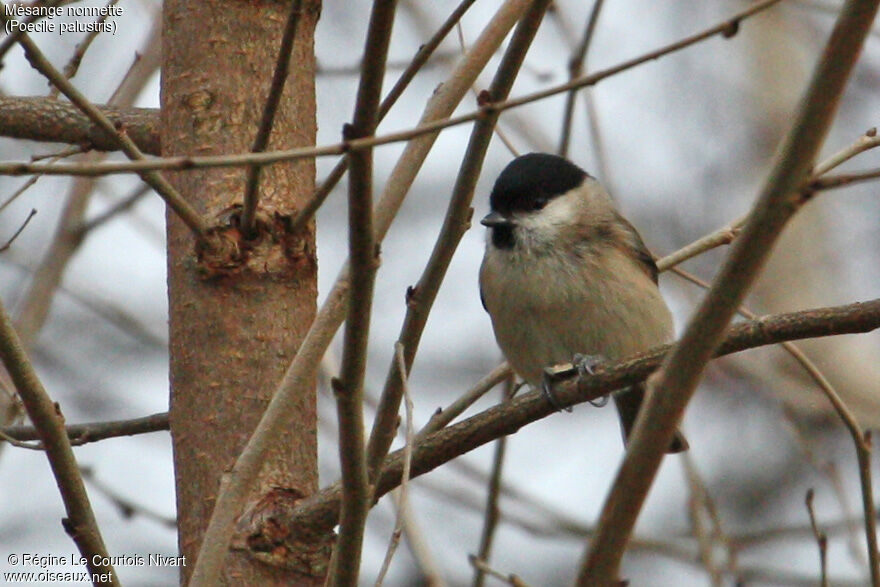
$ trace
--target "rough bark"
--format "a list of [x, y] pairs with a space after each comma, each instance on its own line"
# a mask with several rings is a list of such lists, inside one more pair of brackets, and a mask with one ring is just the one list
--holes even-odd
[[[118, 142], [98, 127], [73, 104], [51, 98], [39, 97], [0, 96], [0, 136], [38, 141], [85, 145], [100, 151], [118, 151]], [[99, 107], [113, 122], [122, 128], [145, 154], [158, 155], [160, 151], [158, 121], [158, 113], [156, 109], [108, 106]]]
[[[241, 168], [198, 170], [171, 175], [174, 185], [214, 225], [207, 243], [196, 243], [192, 233], [170, 212], [167, 217], [171, 384], [171, 427], [176, 477], [180, 551], [188, 560], [181, 580], [188, 581], [215, 500], [222, 475], [231, 465], [250, 435], [314, 316], [316, 299], [316, 267], [313, 224], [293, 235], [286, 222], [314, 190], [314, 161], [305, 160], [268, 167], [262, 173], [257, 237], [246, 241], [235, 227], [247, 171]], [[186, 1], [170, 0], [164, 3], [164, 50], [161, 123], [163, 155], [209, 155], [247, 151], [251, 147], [267, 93], [289, 5], [285, 2]], [[305, 2], [292, 58], [291, 70], [275, 123], [270, 150], [315, 144], [315, 117], [313, 32], [319, 13], [320, 1]], [[317, 490], [317, 449], [314, 387], [303, 391], [286, 432], [265, 464], [253, 501], [272, 489], [305, 496]], [[322, 565], [258, 562], [244, 550], [234, 550], [227, 557], [224, 574], [226, 584], [313, 584]]]

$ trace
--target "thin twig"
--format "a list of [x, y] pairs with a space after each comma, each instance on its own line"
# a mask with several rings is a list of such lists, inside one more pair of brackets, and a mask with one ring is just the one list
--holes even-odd
[[55, 161], [64, 158], [84, 153], [88, 151], [88, 147], [83, 145], [71, 145], [63, 148], [53, 153], [37, 154], [31, 156], [31, 161], [39, 161], [47, 159]]
[[[136, 435], [161, 431], [167, 431], [169, 427], [169, 417], [167, 411], [148, 416], [126, 420], [106, 421], [78, 424], [66, 425], [65, 430], [72, 446], [78, 446], [111, 438]], [[5, 427], [0, 430], [4, 438], [19, 441], [39, 440], [40, 435], [37, 429], [32, 426], [17, 425]], [[37, 448], [44, 450], [43, 444], [38, 444]]]
[[505, 575], [490, 567], [488, 562], [474, 555], [469, 555], [468, 560], [475, 570], [480, 576], [489, 575], [513, 587], [529, 587], [529, 585], [516, 575], [512, 574]]
[[510, 376], [512, 372], [508, 364], [504, 361], [483, 377], [468, 390], [445, 408], [438, 408], [418, 434], [417, 440], [446, 426], [489, 391]]
[[[416, 75], [425, 65], [448, 34], [476, 0], [463, 0], [449, 16], [431, 38], [428, 42], [421, 46], [407, 67], [402, 73], [395, 84], [383, 100], [379, 110], [379, 121], [381, 122]], [[315, 192], [313, 196], [291, 221], [291, 232], [295, 233], [307, 223], [321, 206], [348, 169], [348, 157], [343, 157], [337, 163]]]
[[[510, 153], [515, 157], [519, 156], [519, 152], [508, 137], [499, 124], [495, 124], [493, 131], [498, 138], [499, 138]], [[467, 52], [467, 45], [464, 36], [463, 29], [460, 22], [456, 26], [457, 37], [458, 37], [460, 47], [463, 54]], [[472, 94], [477, 102], [478, 104], [480, 101], [480, 97], [479, 93], [473, 84], [470, 89]]]
[[2, 430], [0, 430], [0, 440], [7, 442], [15, 447], [28, 450], [41, 451], [45, 449], [42, 444], [38, 442], [30, 442], [18, 440], [7, 434]]
[[[505, 457], [507, 436], [495, 440], [495, 451], [487, 489], [487, 496], [483, 514], [484, 518], [479, 547], [476, 555], [478, 559], [486, 562], [490, 561], [492, 546], [496, 530], [501, 518], [501, 514], [499, 505], [502, 481], [502, 471]], [[513, 397], [515, 390], [515, 378], [511, 373], [505, 382], [501, 402], [507, 401]], [[475, 567], [475, 573], [472, 583], [473, 587], [482, 587], [485, 581], [485, 570], [479, 567]]]
[[132, 190], [129, 195], [123, 198], [104, 211], [93, 218], [82, 223], [76, 230], [82, 235], [86, 234], [93, 231], [122, 213], [127, 211], [148, 194], [151, 188], [148, 184], [141, 183]]
[[[692, 524], [693, 534], [697, 540], [702, 565], [709, 576], [713, 586], [717, 587], [723, 585], [725, 571], [736, 575], [733, 551], [723, 530], [715, 503], [698, 471], [690, 453], [682, 453], [685, 474], [689, 489], [688, 506]], [[727, 564], [725, 569], [720, 568], [716, 562], [715, 549], [716, 540], [722, 542], [725, 549]], [[713, 526], [707, 530], [705, 522], [707, 516], [711, 522]]]
[[[604, 0], [594, 0], [593, 6], [588, 17], [582, 38], [570, 57], [569, 64], [569, 81], [581, 77], [586, 61], [588, 51], [592, 41]], [[566, 94], [562, 131], [558, 153], [564, 157], [568, 156], [577, 90], [573, 89]]]
[[732, 243], [740, 233], [748, 217], [742, 216], [727, 225], [708, 234], [662, 258], [657, 260], [658, 271], [663, 272], [701, 254], [718, 247]]
[[[838, 392], [813, 361], [809, 359], [799, 346], [790, 341], [780, 343], [784, 350], [800, 364], [826, 397], [850, 434], [854, 444], [858, 463], [864, 515], [864, 522], [868, 551], [869, 563], [872, 568], [877, 565], [880, 555], [877, 551], [876, 524], [876, 507], [873, 500], [872, 475], [870, 464], [872, 448], [856, 418], [843, 401]], [[709, 287], [706, 282], [678, 268], [673, 268], [674, 272], [702, 287]], [[750, 319], [755, 319], [756, 315], [746, 307], [741, 306], [737, 309], [738, 313]]]
[[829, 587], [827, 568], [827, 547], [828, 537], [819, 528], [817, 523], [813, 505], [814, 499], [814, 490], [811, 488], [806, 492], [805, 503], [808, 513], [813, 534], [818, 546], [820, 563], [820, 575], [821, 579], [820, 584], [823, 587]]
[[[361, 63], [355, 63], [348, 65], [325, 65], [319, 62], [316, 68], [316, 76], [331, 78], [334, 77], [347, 77], [359, 75], [361, 72]], [[445, 65], [455, 61], [458, 57], [459, 53], [455, 51], [444, 51], [433, 54], [422, 69]], [[386, 71], [402, 71], [411, 66], [412, 61], [403, 59], [389, 59], [386, 66]], [[464, 0], [467, 4], [471, 4], [476, 0]]]
[[[725, 226], [689, 244], [657, 261], [658, 270], [662, 272], [687, 260], [719, 246], [732, 243], [739, 234], [748, 216], [742, 216]], [[880, 146], [880, 137], [878, 137], [876, 128], [871, 128], [850, 145], [835, 153], [819, 164], [813, 169], [810, 189], [817, 189], [815, 184], [828, 180], [821, 178], [830, 171], [861, 153]]]
[[[17, 43], [20, 36], [27, 30], [27, 26], [44, 18], [50, 18], [50, 11], [44, 11], [43, 15], [40, 11], [34, 11], [19, 22], [24, 26], [17, 27], [0, 42], [0, 70], [5, 65], [4, 60], [6, 53]], [[46, 8], [52, 8], [70, 3], [76, 0], [47, 0], [42, 3]], [[5, 12], [5, 5], [3, 9]]]
[[[272, 80], [263, 110], [257, 134], [251, 149], [252, 153], [264, 152], [268, 146], [278, 106], [280, 102], [290, 67], [290, 60], [302, 7], [302, 0], [292, 0], [290, 9], [281, 42]], [[252, 165], [248, 170], [243, 206], [241, 214], [241, 228], [245, 236], [249, 237], [255, 228], [256, 212], [259, 199], [259, 185], [262, 166]]]
[[[505, 483], [504, 496], [513, 500], [520, 500], [522, 505], [538, 522], [527, 519], [521, 514], [505, 511], [501, 520], [534, 537], [582, 541], [592, 538], [594, 528], [563, 513], [554, 510], [533, 496], [523, 495], [520, 489], [513, 489]], [[663, 557], [692, 567], [696, 570], [704, 571], [695, 548], [679, 542], [691, 536], [679, 535], [667, 536], [665, 540], [636, 535], [630, 543], [630, 551]], [[727, 536], [732, 546], [739, 550], [747, 548], [766, 548], [765, 543], [772, 540], [784, 540], [794, 538], [813, 538], [812, 529], [808, 523], [784, 528], [774, 527], [766, 531], [745, 535]], [[476, 498], [446, 484], [432, 483], [430, 478], [421, 484], [421, 488], [457, 506], [464, 506], [468, 511], [479, 512], [482, 508], [482, 503], [478, 503]], [[757, 567], [737, 566], [734, 570], [730, 570], [727, 575], [732, 579], [746, 575], [751, 576], [772, 577], [774, 571]], [[856, 520], [842, 520], [826, 525], [827, 532], [845, 532], [847, 526]], [[781, 582], [782, 584], [815, 585], [815, 580], [803, 575], [787, 575], [793, 583]], [[863, 585], [857, 581], [841, 581], [834, 579], [831, 584]], [[456, 459], [448, 464], [453, 465], [462, 463], [464, 459]], [[736, 541], [743, 539], [742, 546]], [[478, 480], [486, 479], [484, 474]]]
[[[327, 580], [331, 587], [356, 586], [358, 581], [366, 520], [372, 502], [365, 451], [365, 434], [363, 418], [363, 387], [376, 271], [378, 264], [373, 211], [373, 151], [368, 149], [349, 153], [350, 167], [348, 209], [351, 294], [345, 323], [342, 358], [339, 378], [331, 381], [336, 399], [339, 428], [339, 453], [343, 494], [338, 535]], [[378, 123], [378, 111], [388, 51], [397, 5], [396, 1], [374, 0], [364, 48], [363, 69], [360, 80], [352, 123], [343, 129], [346, 140], [372, 136]]]
[[6, 251], [16, 239], [23, 231], [30, 221], [37, 213], [36, 209], [32, 209], [28, 215], [21, 225], [9, 239], [0, 248], [0, 253]]
[[177, 521], [176, 517], [164, 515], [121, 495], [115, 490], [97, 478], [93, 470], [89, 467], [81, 467], [83, 478], [97, 491], [112, 503], [119, 511], [123, 518], [129, 519], [135, 516], [140, 516], [158, 523], [163, 526], [170, 529], [177, 529]]
[[880, 145], [880, 139], [876, 127], [872, 127], [863, 133], [855, 142], [835, 153], [819, 164], [813, 170], [812, 176], [816, 177], [820, 177], [858, 155], [866, 151], [874, 148]]
[[399, 341], [395, 345], [395, 355], [403, 381], [401, 383], [403, 387], [405, 411], [405, 437], [403, 471], [397, 502], [398, 511], [394, 530], [379, 574], [375, 586], [380, 587], [389, 568], [390, 563], [399, 544], [400, 538], [404, 528], [404, 522], [408, 508], [409, 481], [411, 472], [412, 450], [415, 438], [413, 423], [413, 403], [409, 392], [408, 379], [409, 375], [407, 371], [404, 358], [403, 345]]
[[[868, 562], [860, 540], [860, 536], [864, 523], [864, 519], [855, 520], [852, 514], [853, 510], [850, 500], [851, 498], [845, 486], [839, 470], [834, 461], [827, 461], [820, 466], [816, 463], [818, 470], [825, 474], [838, 500], [843, 517], [851, 521], [849, 525], [846, 538], [849, 552], [852, 558], [856, 563], [866, 567]], [[831, 531], [826, 524], [826, 535]]]
[[[56, 291], [60, 285], [69, 261], [82, 244], [86, 234], [80, 230], [95, 186], [94, 180], [87, 178], [77, 178], [68, 186], [63, 208], [48, 249], [34, 272], [15, 317], [18, 333], [26, 348], [30, 348], [46, 320]], [[155, 22], [145, 42], [146, 50], [143, 57], [134, 60], [114, 91], [109, 103], [113, 105], [130, 106], [158, 67], [160, 59], [159, 42], [161, 27]], [[91, 152], [82, 158], [88, 161], [99, 160], [107, 155], [97, 152]]]
[[104, 564], [109, 562], [108, 553], [95, 518], [76, 460], [65, 430], [60, 407], [49, 397], [36, 374], [24, 350], [5, 308], [0, 303], [0, 358], [11, 378], [28, 415], [38, 432], [41, 441], [46, 448], [46, 455], [58, 486], [67, 516], [62, 522], [65, 530], [75, 542], [81, 555], [86, 558], [86, 564], [91, 574], [102, 576], [107, 584], [116, 584], [115, 573], [112, 565]]
[[813, 181], [808, 187], [815, 191], [821, 191], [834, 189], [862, 182], [874, 180], [880, 177], [880, 168], [865, 171], [846, 174], [842, 174], [825, 177]]
[[[96, 26], [91, 27], [85, 36], [76, 46], [72, 55], [66, 64], [63, 69], [63, 74], [67, 79], [71, 79], [75, 76], [86, 53], [93, 42], [102, 31], [102, 25], [110, 15], [110, 10], [105, 10], [98, 18], [95, 23]], [[57, 86], [52, 86], [50, 93], [50, 97], [57, 98], [59, 90]], [[105, 7], [111, 7], [116, 5], [119, 0], [110, 0]]]
[[[31, 161], [35, 162], [44, 159], [49, 159], [51, 163], [57, 162], [58, 160], [85, 152], [87, 149], [82, 146], [68, 147], [57, 153], [35, 156], [31, 156]], [[7, 198], [0, 206], [0, 213], [37, 182], [43, 176], [39, 175], [35, 175], [26, 181]]]
[[[872, 448], [870, 440], [870, 432], [863, 432], [855, 417], [820, 371], [809, 362], [808, 370], [813, 377], [822, 381], [821, 387], [850, 433], [855, 447], [859, 472], [869, 564], [872, 577], [872, 585], [876, 586], [880, 585], [880, 555], [878, 548], [876, 517], [876, 507], [874, 503], [871, 464], [871, 458]], [[798, 353], [802, 354], [799, 349], [795, 349]]]
[[[812, 525], [808, 523], [801, 523], [784, 527], [774, 526], [766, 529], [729, 535], [731, 546], [738, 551], [744, 551], [750, 549], [765, 549], [770, 542], [813, 537]], [[847, 517], [825, 524], [825, 535], [848, 533], [853, 524], [861, 526], [864, 521], [860, 515], [859, 517]]]
[[[574, 89], [595, 85], [601, 81], [625, 71], [696, 44], [716, 35], [730, 35], [742, 20], [769, 8], [782, 0], [763, 0], [708, 29], [614, 66], [557, 86], [498, 103], [486, 103], [479, 110], [452, 117], [449, 112], [426, 112], [420, 124], [408, 130], [324, 146], [299, 148], [255, 154], [250, 153], [195, 157], [186, 156], [150, 159], [146, 161], [112, 162], [89, 165], [39, 165], [20, 162], [0, 164], [0, 175], [20, 175], [36, 173], [51, 175], [104, 175], [151, 170], [187, 170], [195, 168], [228, 167], [248, 165], [267, 165], [301, 159], [337, 155], [381, 145], [421, 138], [430, 146], [440, 130], [481, 119], [489, 112], [500, 112], [535, 102]], [[431, 100], [435, 104], [443, 103], [459, 89], [458, 84], [447, 83], [440, 87], [442, 98]], [[470, 64], [462, 63], [462, 69], [470, 69]]]
[[[732, 317], [757, 275], [784, 226], [800, 207], [792, 198], [799, 193], [831, 124], [845, 86], [874, 18], [880, 0], [870, 2], [850, 0], [844, 6], [816, 69], [794, 123], [784, 142], [778, 158], [750, 217], [713, 286], [704, 299], [675, 348], [665, 360], [660, 370], [648, 383], [648, 393], [628, 445], [626, 455], [603, 507], [596, 538], [589, 546], [577, 580], [582, 585], [607, 585], [618, 580], [620, 563], [637, 518], [675, 429], [708, 361], [722, 339]], [[871, 570], [876, 583], [880, 581], [880, 575]]]
[[[43, 176], [38, 174], [29, 178], [6, 199], [0, 206], [0, 213], [37, 182]], [[65, 150], [63, 153], [39, 157], [32, 157], [32, 161], [37, 161], [43, 158], [49, 158], [51, 163], [60, 160], [61, 158], [79, 154], [86, 150], [82, 147], [77, 146]]]
[[[25, 52], [25, 56], [34, 68], [42, 74], [99, 127], [117, 140], [120, 148], [133, 161], [148, 162], [143, 154], [122, 129], [117, 129], [112, 122], [48, 61], [40, 50], [27, 34], [22, 34], [18, 40]], [[156, 171], [147, 170], [138, 173], [142, 179], [156, 191], [195, 234], [200, 237], [206, 233], [207, 226], [199, 214], [171, 185], [167, 180]], [[0, 13], [0, 19], [5, 27], [10, 22], [3, 9]]]

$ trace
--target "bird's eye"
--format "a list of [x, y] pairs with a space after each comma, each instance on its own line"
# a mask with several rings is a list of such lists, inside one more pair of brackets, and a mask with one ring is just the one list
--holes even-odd
[[532, 210], [536, 211], [544, 208], [548, 202], [548, 199], [545, 197], [538, 197], [533, 201], [532, 206]]

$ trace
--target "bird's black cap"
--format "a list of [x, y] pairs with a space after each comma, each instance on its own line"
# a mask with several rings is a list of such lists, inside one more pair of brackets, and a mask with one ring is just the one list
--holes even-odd
[[540, 209], [550, 200], [580, 186], [584, 179], [590, 176], [583, 170], [563, 157], [542, 153], [531, 153], [518, 157], [510, 162], [497, 179], [490, 196], [491, 210], [506, 214], [519, 211], [528, 211]]

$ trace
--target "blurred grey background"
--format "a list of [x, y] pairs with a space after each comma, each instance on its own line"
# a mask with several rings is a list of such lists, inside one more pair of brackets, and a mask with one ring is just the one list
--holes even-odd
[[[605, 80], [590, 91], [595, 116], [591, 133], [584, 91], [576, 103], [570, 158], [604, 182], [654, 253], [661, 257], [744, 214], [757, 194], [832, 23], [837, 2], [788, 1], [743, 22], [733, 39], [716, 38]], [[865, 581], [863, 533], [857, 525], [833, 525], [861, 513], [853, 445], [821, 393], [798, 365], [778, 348], [763, 348], [712, 363], [683, 424], [692, 446], [689, 459], [708, 491], [747, 585], [817, 583], [819, 561], [804, 502], [805, 491], [815, 487], [817, 521], [830, 529], [829, 570], [841, 584]], [[163, 203], [150, 193], [125, 213], [93, 233], [72, 259], [32, 354], [43, 381], [71, 422], [129, 418], [164, 411], [168, 403]], [[509, 439], [503, 514], [491, 564], [536, 586], [569, 583], [585, 546], [580, 531], [594, 522], [623, 451], [613, 410], [583, 406], [531, 425]], [[875, 183], [822, 194], [798, 214], [747, 303], [760, 314], [875, 298], [880, 287], [880, 204]], [[176, 553], [175, 531], [149, 514], [174, 518], [174, 485], [168, 433], [109, 440], [75, 449], [80, 463], [90, 471], [89, 491], [111, 554]], [[501, 361], [476, 286], [484, 229], [475, 224], [461, 243], [424, 335], [411, 380], [418, 426]], [[405, 309], [405, 289], [417, 280], [433, 246], [470, 129], [461, 125], [443, 132], [382, 246], [367, 381], [372, 391], [381, 389]], [[429, 549], [450, 586], [468, 584], [473, 574], [466, 558], [478, 548], [491, 445], [412, 483], [412, 507]], [[638, 539], [623, 563], [632, 585], [711, 585], [690, 538], [694, 493], [681, 458], [667, 458], [637, 529]], [[699, 31], [748, 6], [745, 1], [608, 1], [601, 14], [585, 70], [597, 71]], [[0, 551], [71, 555], [76, 550], [61, 528], [62, 505], [43, 454], [5, 446], [0, 454]], [[325, 0], [317, 32], [319, 144], [336, 143], [352, 112], [369, 2]], [[32, 207], [39, 213], [0, 260], [0, 295], [10, 312], [20, 308], [31, 276], [48, 249], [71, 179], [45, 177], [0, 212], [0, 242], [15, 231]], [[802, 345], [867, 428], [880, 424], [880, 338], [874, 334], [812, 341]], [[117, 36], [98, 36], [74, 81], [95, 103], [105, 103], [138, 52], [145, 53], [160, 2], [126, 1]], [[568, 80], [568, 63], [593, 3], [560, 0], [545, 20], [512, 94], [517, 96]], [[856, 70], [822, 154], [843, 149], [877, 122], [880, 38], [874, 33]], [[562, 95], [504, 113], [499, 124], [518, 152], [557, 150], [565, 105]], [[380, 134], [414, 126], [432, 90], [443, 81], [463, 49], [454, 31], [379, 128]], [[402, 0], [391, 48], [391, 61], [404, 65], [458, 3]], [[344, 181], [317, 216], [320, 291], [326, 294], [346, 256]], [[394, 506], [387, 497], [371, 513], [363, 572], [364, 585], [374, 581], [394, 523]], [[0, 91], [8, 95], [47, 95], [46, 81], [31, 70], [15, 47], [0, 72]], [[337, 479], [335, 415], [332, 394], [320, 389], [322, 486]], [[660, 283], [681, 329], [703, 291], [668, 272]], [[486, 213], [491, 182], [513, 155], [495, 138], [474, 198], [475, 219]], [[98, 178], [87, 215], [96, 216], [138, 186], [130, 176]], [[175, 584], [174, 569], [116, 567], [122, 581], [131, 585]], [[501, 2], [479, 0], [462, 21], [461, 38], [472, 43]], [[18, 161], [59, 150], [59, 146], [1, 139], [0, 159]], [[46, 33], [33, 36], [56, 64], [63, 64], [81, 37]], [[419, 572], [407, 547], [400, 548], [386, 584], [418, 585]], [[403, 147], [395, 143], [376, 149], [376, 186], [381, 188]], [[711, 279], [727, 252], [723, 247], [683, 265], [704, 279]], [[157, 107], [160, 76], [155, 72], [135, 105]], [[880, 153], [869, 150], [841, 169], [877, 168]], [[27, 179], [0, 177], [0, 205]], [[336, 160], [318, 159], [319, 182]], [[120, 508], [113, 495], [138, 504], [133, 513]], [[497, 57], [476, 89], [488, 86]], [[391, 67], [385, 84], [389, 89], [401, 67]], [[499, 401], [494, 390], [477, 407]], [[729, 561], [716, 550], [716, 564], [723, 569]], [[472, 111], [476, 100], [468, 98], [459, 111]], [[791, 530], [771, 539], [765, 534], [773, 529]], [[325, 364], [333, 369], [336, 344]]]

